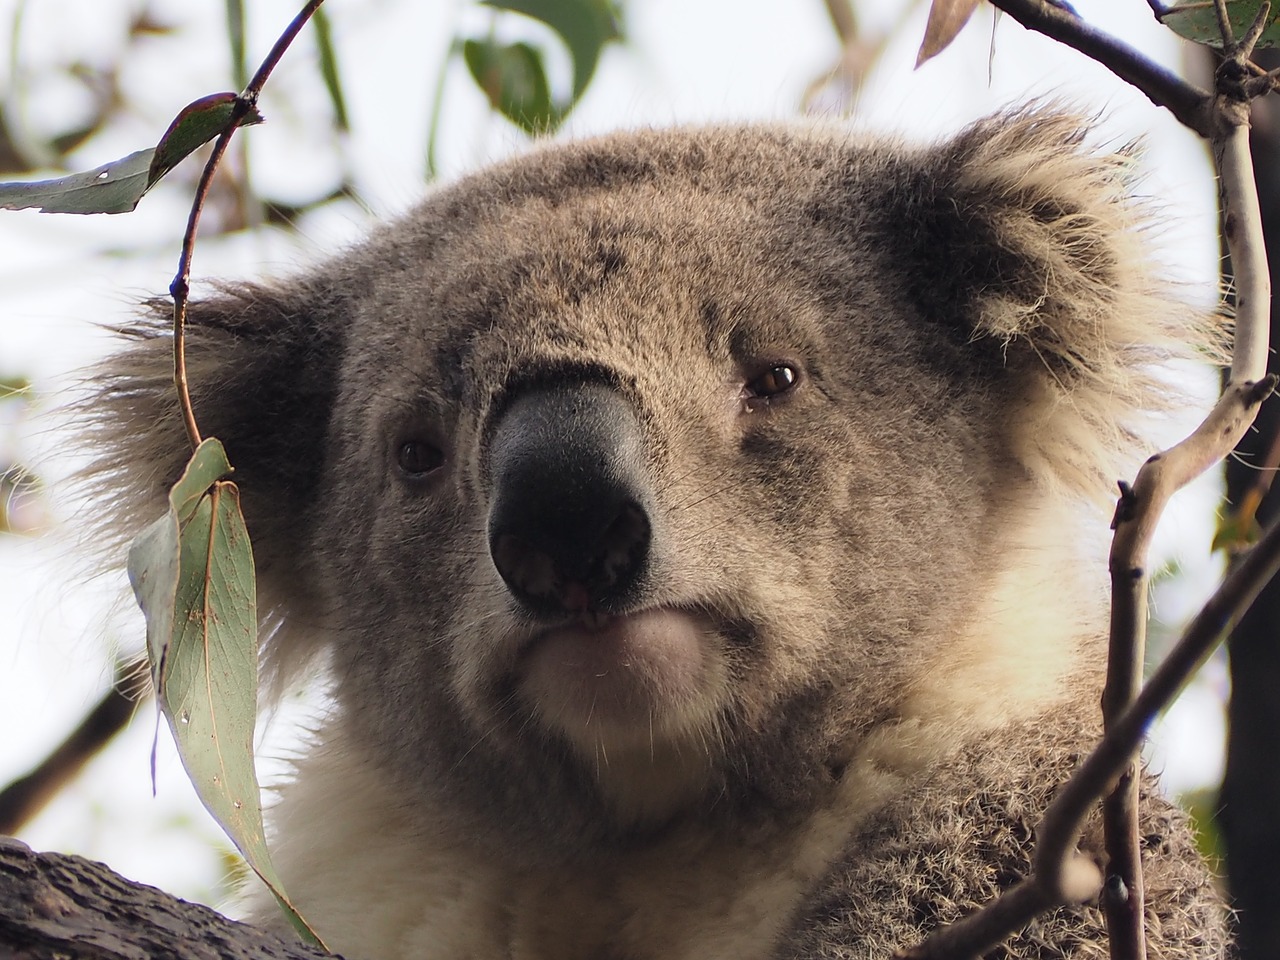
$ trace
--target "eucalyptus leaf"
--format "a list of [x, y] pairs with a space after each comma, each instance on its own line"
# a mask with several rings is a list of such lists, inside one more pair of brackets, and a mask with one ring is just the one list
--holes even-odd
[[256, 591], [253, 558], [235, 484], [225, 479], [232, 472], [220, 441], [208, 438], [197, 448], [178, 482], [170, 490], [168, 511], [131, 544], [128, 563], [130, 579], [147, 621], [147, 642], [158, 702], [176, 741], [180, 758], [201, 800], [259, 876], [269, 886], [296, 926], [302, 923], [286, 897], [272, 865], [265, 840], [258, 783], [253, 758], [253, 733], [256, 720], [258, 673]]
[[[202, 97], [184, 107], [172, 122], [157, 145], [149, 176], [148, 188], [199, 147], [222, 133], [230, 120], [238, 98], [235, 93], [223, 92]], [[262, 122], [262, 116], [253, 108], [240, 120], [238, 127]]]
[[149, 175], [155, 149], [147, 148], [89, 171], [42, 181], [0, 183], [0, 208], [15, 210], [33, 208], [46, 213], [95, 214], [100, 213], [124, 213], [132, 211], [149, 187]]
[[580, 97], [593, 75], [604, 47], [607, 43], [621, 38], [619, 16], [610, 0], [484, 0], [484, 5], [525, 15], [542, 22], [560, 35], [569, 51], [574, 65], [573, 102]]
[[504, 44], [489, 40], [468, 40], [463, 43], [463, 58], [475, 81], [488, 98], [492, 107], [528, 133], [535, 134], [554, 130], [563, 117], [552, 101], [541, 54], [537, 49], [526, 43]]
[[[236, 94], [220, 93], [201, 98], [183, 108], [155, 147], [144, 149], [86, 172], [40, 181], [0, 183], [0, 208], [16, 210], [34, 208], [46, 213], [113, 214], [131, 212], [149, 189], [183, 159], [204, 143], [219, 135], [230, 119], [236, 98]], [[262, 121], [256, 111], [251, 111], [239, 124], [246, 125]]]
[[[1182, 0], [1159, 14], [1162, 22], [1180, 36], [1201, 44], [1222, 48], [1222, 39], [1213, 3], [1209, 0]], [[1261, 6], [1261, 0], [1226, 0], [1227, 13], [1235, 38], [1240, 38], [1252, 24]], [[1280, 41], [1280, 4], [1273, 4], [1261, 37], [1257, 45], [1261, 47], [1276, 46]]]

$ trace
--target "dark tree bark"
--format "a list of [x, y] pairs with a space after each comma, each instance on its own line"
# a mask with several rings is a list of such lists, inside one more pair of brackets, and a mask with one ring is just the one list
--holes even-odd
[[[1228, 640], [1232, 693], [1228, 712], [1229, 742], [1219, 818], [1228, 859], [1228, 882], [1232, 904], [1237, 911], [1240, 960], [1274, 960], [1280, 956], [1280, 787], [1280, 623], [1280, 582], [1272, 581]], [[1251, 140], [1273, 291], [1280, 291], [1280, 100], [1274, 95], [1254, 102]], [[1237, 505], [1259, 478], [1259, 471], [1276, 467], [1266, 459], [1280, 428], [1280, 399], [1273, 397], [1263, 404], [1253, 431], [1238, 445], [1238, 457], [1227, 460], [1227, 498]], [[1280, 517], [1280, 498], [1274, 491], [1262, 502], [1258, 516], [1264, 528]], [[1280, 346], [1280, 312], [1273, 298], [1271, 317], [1271, 344]], [[1256, 61], [1270, 68], [1280, 64], [1274, 51], [1259, 51]], [[1269, 371], [1280, 370], [1273, 350]]]
[[208, 907], [183, 901], [152, 887], [128, 881], [102, 864], [74, 856], [52, 853], [38, 854], [12, 838], [0, 838], [0, 956], [6, 960], [251, 960], [322, 960], [333, 957], [324, 951], [229, 920]]

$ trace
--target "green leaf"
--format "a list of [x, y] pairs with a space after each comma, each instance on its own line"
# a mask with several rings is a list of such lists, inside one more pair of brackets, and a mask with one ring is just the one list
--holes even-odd
[[316, 10], [312, 20], [316, 33], [319, 67], [334, 113], [334, 123], [338, 129], [345, 132], [350, 130], [349, 120], [335, 49], [333, 44], [331, 23], [325, 10], [321, 8]]
[[484, 5], [521, 14], [540, 21], [560, 35], [569, 51], [573, 61], [573, 93], [570, 103], [561, 107], [563, 114], [581, 97], [593, 75], [604, 47], [609, 42], [620, 39], [622, 35], [617, 12], [611, 0], [484, 0]]
[[253, 736], [257, 707], [257, 621], [254, 564], [235, 484], [224, 479], [232, 472], [221, 444], [214, 438], [201, 443], [169, 495], [169, 511], [130, 545], [128, 574], [147, 621], [147, 643], [158, 701], [177, 743], [179, 755], [200, 799], [296, 923], [302, 922], [288, 902], [270, 860], [265, 840], [259, 790], [253, 759]]
[[[1180, 36], [1201, 44], [1222, 48], [1222, 40], [1212, 0], [1181, 0], [1160, 14], [1161, 21]], [[1248, 29], [1256, 17], [1261, 6], [1261, 0], [1227, 0], [1226, 5], [1228, 16], [1235, 38], [1239, 39]], [[1280, 41], [1280, 4], [1273, 4], [1262, 35], [1257, 45], [1261, 47], [1276, 46]]]
[[[204, 143], [219, 135], [230, 120], [236, 99], [236, 94], [220, 93], [201, 98], [183, 108], [155, 147], [139, 151], [90, 171], [42, 181], [0, 183], [0, 208], [16, 210], [34, 208], [46, 213], [110, 214], [131, 212], [148, 190], [184, 158]], [[241, 126], [261, 122], [261, 116], [254, 110], [239, 122]]]
[[[202, 97], [184, 107], [170, 125], [157, 145], [149, 173], [148, 189], [201, 145], [219, 136], [227, 127], [238, 99], [236, 94], [223, 92]], [[253, 108], [237, 125], [246, 126], [262, 122], [262, 116]]]
[[1231, 556], [1247, 549], [1258, 541], [1262, 531], [1256, 515], [1256, 508], [1244, 507], [1234, 510], [1220, 518], [1211, 543], [1211, 551], [1224, 550]]
[[531, 135], [554, 130], [563, 116], [552, 102], [540, 52], [527, 43], [503, 44], [490, 40], [466, 40], [463, 45], [463, 57], [474, 79], [489, 99], [491, 106]]
[[86, 172], [43, 181], [0, 183], [0, 208], [15, 210], [34, 208], [46, 213], [92, 214], [99, 213], [123, 213], [132, 211], [149, 187], [149, 174], [155, 150], [148, 148]]

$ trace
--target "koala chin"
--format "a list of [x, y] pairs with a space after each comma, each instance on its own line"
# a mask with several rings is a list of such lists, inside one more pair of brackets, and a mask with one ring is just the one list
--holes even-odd
[[[638, 132], [543, 148], [435, 191], [418, 207], [339, 256], [291, 279], [227, 285], [192, 308], [187, 356], [200, 426], [228, 448], [258, 558], [266, 662], [281, 683], [320, 657], [332, 675], [333, 707], [272, 813], [273, 854], [290, 895], [334, 950], [363, 960], [681, 960], [884, 957], [991, 899], [1028, 870], [1033, 831], [1048, 801], [1095, 739], [1105, 632], [1104, 525], [1115, 478], [1131, 476], [1143, 455], [1142, 420], [1174, 403], [1160, 365], [1216, 348], [1221, 321], [1183, 306], [1149, 259], [1151, 220], [1131, 197], [1133, 157], [1091, 149], [1080, 118], [1038, 106], [994, 116], [932, 147], [861, 138], [835, 127], [731, 126]], [[123, 534], [157, 514], [187, 450], [169, 385], [171, 342], [162, 317], [140, 320], [97, 379], [96, 436]], [[1219, 958], [1227, 947], [1220, 905], [1182, 819], [1149, 785], [1144, 807], [1151, 951], [1165, 957]], [[1007, 946], [1018, 957], [1096, 956], [1105, 937], [1099, 910], [1090, 905], [1053, 912]], [[248, 895], [250, 917], [279, 927], [267, 898]], [[1101, 858], [1094, 826], [1081, 848]]]

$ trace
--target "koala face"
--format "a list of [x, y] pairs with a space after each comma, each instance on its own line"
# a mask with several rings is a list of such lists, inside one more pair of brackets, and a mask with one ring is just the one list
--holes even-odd
[[[1160, 404], [1148, 363], [1206, 341], [1202, 322], [1158, 294], [1123, 196], [1127, 159], [1089, 154], [1075, 119], [1032, 111], [995, 118], [927, 151], [853, 140], [835, 131], [733, 128], [631, 134], [544, 150], [439, 191], [409, 215], [315, 272], [276, 285], [236, 287], [194, 309], [190, 352], [197, 413], [236, 464], [279, 656], [330, 650], [340, 716], [353, 742], [405, 790], [447, 807], [478, 836], [544, 857], [627, 843], [687, 819], [726, 824], [795, 816], [832, 790], [869, 736], [912, 715], [924, 693], [966, 684], [1011, 641], [981, 619], [1014, 595], [1030, 620], [1058, 615], [1029, 574], [1063, 557], [1061, 542], [1018, 531], [1032, 505], [1105, 494], [1133, 412]], [[153, 497], [181, 464], [180, 426], [163, 402], [168, 344], [146, 333], [110, 370], [104, 420], [117, 453], [108, 466]], [[992, 689], [965, 689], [955, 700], [999, 702], [1077, 669], [1047, 645]], [[127, 424], [163, 422], [143, 440]], [[955, 710], [955, 729], [983, 723]]]
[[[861, 731], [890, 715], [943, 607], [951, 617], [968, 604], [960, 573], [982, 563], [984, 527], [1002, 451], [978, 450], [972, 405], [951, 382], [903, 391], [913, 373], [898, 366], [911, 319], [890, 264], [874, 249], [838, 254], [838, 238], [814, 224], [833, 173], [820, 167], [800, 189], [769, 197], [769, 181], [801, 146], [773, 140], [777, 166], [750, 175], [751, 200], [682, 171], [655, 181], [604, 168], [605, 184], [577, 184], [587, 163], [625, 164], [638, 145], [619, 142], [603, 160], [584, 151], [555, 197], [519, 191], [497, 204], [489, 178], [442, 193], [413, 215], [420, 235], [384, 234], [360, 260], [400, 266], [375, 273], [351, 320], [352, 352], [340, 369], [310, 550], [326, 622], [334, 625], [340, 694], [368, 743], [421, 789], [447, 788], [471, 807], [500, 803], [503, 823], [528, 817], [545, 834], [544, 804], [558, 811], [570, 836], [656, 825], [678, 813], [725, 804], [770, 808], [827, 785]], [[670, 162], [694, 165], [694, 143], [672, 142]], [[468, 205], [465, 232], [441, 224]]]

